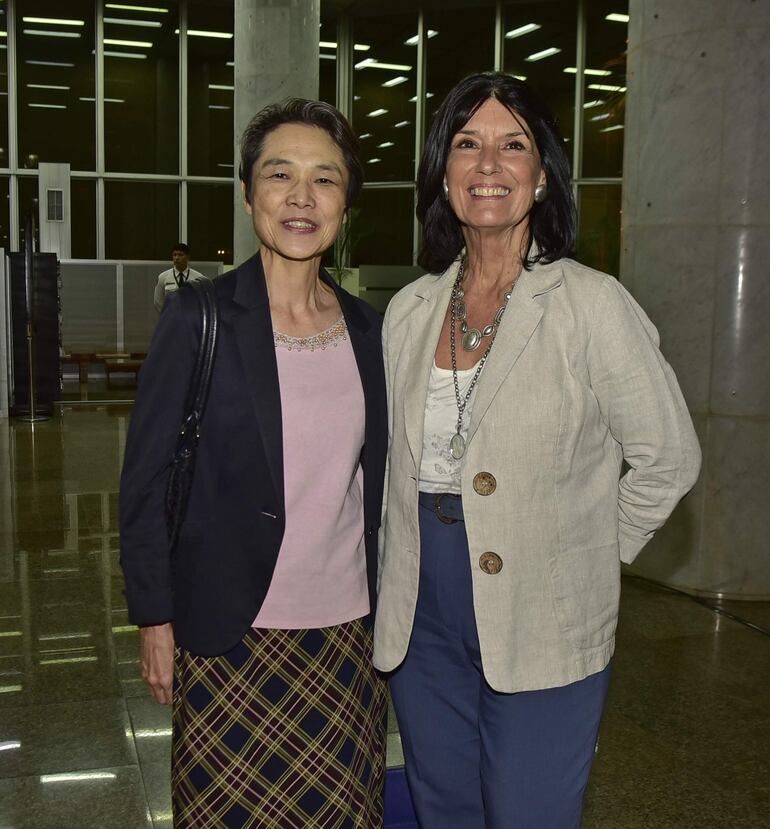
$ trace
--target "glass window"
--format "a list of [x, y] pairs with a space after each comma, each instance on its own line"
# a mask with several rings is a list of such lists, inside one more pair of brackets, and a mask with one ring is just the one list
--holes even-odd
[[425, 12], [426, 48], [426, 104], [425, 135], [429, 130], [437, 110], [449, 91], [465, 76], [474, 72], [489, 71], [494, 68], [495, 13], [494, 3], [476, 3], [472, 9], [456, 9], [430, 10]]
[[319, 99], [336, 106], [337, 40], [337, 23], [336, 18], [322, 12], [321, 17], [319, 58]]
[[414, 192], [412, 188], [398, 188], [390, 189], [370, 188], [363, 191], [350, 216], [350, 243], [352, 268], [361, 265], [411, 265], [413, 260]]
[[413, 100], [416, 94], [416, 49], [410, 42], [417, 32], [417, 14], [380, 14], [376, 16], [356, 18], [354, 22], [353, 125], [361, 140], [366, 181], [414, 181], [415, 112]]
[[[15, 250], [23, 251], [25, 230], [28, 216], [31, 211], [35, 224], [35, 245], [39, 250], [39, 192], [37, 175], [19, 176], [17, 181], [18, 193], [18, 199], [19, 245]], [[16, 241], [12, 239], [12, 245]]]
[[39, 161], [69, 163], [74, 170], [95, 170], [95, 63], [94, 6], [92, 0], [69, 0], [65, 5], [58, 0], [26, 0], [16, 5], [19, 167], [36, 168]]
[[[7, 24], [5, 2], [0, 0], [0, 167], [9, 167], [8, 148], [8, 86], [7, 63]], [[0, 206], [0, 211], [6, 208]]]
[[7, 253], [11, 248], [10, 231], [10, 210], [9, 179], [7, 176], [0, 178], [0, 249], [4, 249]]
[[177, 240], [179, 229], [179, 184], [113, 181], [106, 181], [105, 189], [106, 259], [168, 259], [170, 249]]
[[507, 3], [504, 8], [505, 45], [504, 50], [504, 67], [505, 71], [525, 79], [539, 92], [557, 119], [562, 135], [568, 143], [573, 140], [576, 59], [577, 5], [575, 0], [543, 0], [545, 2]]
[[188, 237], [185, 241], [190, 245], [193, 261], [222, 261], [228, 264], [233, 264], [233, 219], [234, 185], [192, 184], [188, 184]]
[[214, 3], [210, 2], [193, 2], [188, 6], [188, 171], [191, 175], [232, 176], [234, 168], [233, 155], [234, 44], [233, 35], [233, 4]]
[[583, 263], [598, 270], [615, 275], [619, 275], [621, 206], [621, 185], [582, 185], [579, 190], [579, 218], [577, 248], [577, 258]]
[[70, 184], [71, 210], [71, 256], [76, 259], [97, 258], [96, 244], [96, 181], [71, 179]]
[[584, 103], [584, 127], [582, 177], [622, 177], [623, 145], [625, 110], [627, 27], [628, 2], [611, 2], [588, 3], [586, 29], [586, 57]]
[[106, 170], [118, 172], [179, 173], [179, 44], [177, 3], [165, 0], [160, 4], [142, 4], [136, 11], [104, 7], [105, 145]]

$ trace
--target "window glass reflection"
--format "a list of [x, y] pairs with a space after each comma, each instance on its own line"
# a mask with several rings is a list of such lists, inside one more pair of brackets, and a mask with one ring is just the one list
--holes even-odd
[[71, 179], [70, 184], [71, 210], [71, 253], [73, 259], [96, 258], [96, 180], [83, 180]]
[[[39, 200], [38, 195], [39, 191], [37, 174], [20, 176], [17, 181], [18, 195], [18, 211], [19, 233], [18, 247], [13, 248], [23, 252], [25, 243], [25, 229], [30, 212], [34, 218], [35, 244], [39, 250]], [[11, 240], [11, 245], [14, 246], [15, 240]]]
[[582, 173], [583, 177], [621, 177], [622, 173], [625, 111], [626, 73], [626, 51], [628, 3], [614, 1], [589, 4], [587, 12], [586, 61], [584, 99], [584, 127]]
[[409, 42], [417, 32], [417, 14], [408, 14], [381, 14], [377, 16], [356, 18], [353, 23], [354, 38], [353, 105], [353, 126], [361, 140], [366, 181], [414, 181], [415, 110], [414, 100], [416, 93], [417, 59], [416, 48]]
[[579, 190], [579, 218], [577, 248], [577, 258], [583, 263], [598, 270], [615, 275], [619, 275], [621, 206], [621, 185], [582, 185]]
[[504, 7], [504, 70], [525, 79], [539, 92], [557, 119], [562, 135], [569, 144], [573, 139], [577, 13], [577, 0], [545, 0], [544, 2], [506, 3]]
[[106, 259], [167, 259], [172, 246], [176, 242], [179, 230], [179, 188], [177, 184], [109, 181], [105, 181], [106, 241]]
[[177, 173], [179, 164], [179, 27], [177, 3], [165, 0], [161, 3], [137, 5], [137, 10], [115, 9], [107, 6], [135, 4], [104, 4], [105, 154], [106, 170], [120, 172]]
[[0, 177], [0, 248], [4, 249], [6, 252], [10, 250], [10, 210], [9, 181], [9, 177]]
[[337, 107], [336, 94], [337, 48], [338, 36], [336, 18], [322, 12], [321, 19], [319, 54], [319, 99]]
[[[7, 27], [6, 4], [4, 0], [0, 0], [0, 167], [9, 167], [8, 148], [8, 83], [7, 60]], [[6, 207], [0, 206], [0, 212]]]
[[200, 261], [222, 261], [227, 264], [233, 264], [233, 213], [234, 185], [188, 184], [188, 235], [185, 241], [190, 245], [193, 258]]
[[413, 254], [414, 191], [410, 188], [400, 188], [388, 189], [370, 188], [363, 191], [352, 211], [349, 221], [350, 231], [351, 266], [356, 267], [363, 265], [412, 265]]
[[233, 125], [234, 71], [233, 4], [214, 3], [210, 2], [193, 2], [188, 6], [188, 170], [191, 175], [233, 176]]
[[36, 168], [39, 162], [67, 162], [76, 170], [95, 170], [95, 63], [94, 6], [92, 0], [68, 0], [67, 4], [56, 0], [27, 0], [16, 4], [18, 128], [19, 167]]

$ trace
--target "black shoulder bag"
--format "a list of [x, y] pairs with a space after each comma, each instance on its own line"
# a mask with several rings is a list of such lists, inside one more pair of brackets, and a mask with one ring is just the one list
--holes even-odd
[[186, 282], [179, 291], [194, 291], [200, 308], [201, 335], [196, 361], [190, 381], [185, 408], [185, 416], [181, 426], [175, 452], [170, 464], [170, 473], [166, 492], [165, 507], [167, 529], [170, 547], [173, 553], [177, 543], [180, 529], [184, 520], [193, 478], [197, 446], [209, 391], [218, 333], [218, 308], [214, 285], [209, 279]]

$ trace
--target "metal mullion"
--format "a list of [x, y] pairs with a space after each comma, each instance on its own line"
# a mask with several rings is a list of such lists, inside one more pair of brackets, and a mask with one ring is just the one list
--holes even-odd
[[97, 259], [104, 259], [106, 255], [105, 173], [106, 169], [105, 150], [105, 127], [104, 108], [105, 86], [104, 61], [104, 25], [103, 4], [97, 0], [96, 5], [95, 59], [96, 101], [95, 112], [96, 124], [96, 170], [97, 174], [96, 187], [96, 251]]
[[7, 23], [7, 62], [8, 84], [8, 155], [11, 174], [9, 180], [9, 246], [20, 246], [20, 240], [18, 182], [17, 178], [18, 168], [18, 83], [16, 67], [16, 47], [15, 0], [9, 0], [6, 11]]
[[188, 17], [188, 2], [180, 3], [180, 13], [179, 26], [180, 30], [179, 49], [179, 94], [180, 98], [178, 131], [179, 139], [179, 167], [181, 178], [179, 192], [179, 239], [187, 240], [188, 226], [187, 186], [188, 164], [188, 70], [188, 41], [187, 37]]
[[[424, 144], [426, 77], [426, 68], [427, 54], [426, 43], [427, 39], [424, 16], [424, 10], [421, 8], [418, 14], [417, 72], [416, 81], [415, 130], [415, 160], [414, 175], [416, 183], [419, 170], [419, 166]], [[419, 253], [421, 233], [421, 226], [416, 215], [417, 190], [413, 182], [413, 264], [417, 264], [417, 260]]]
[[336, 108], [352, 123], [352, 105], [353, 101], [352, 88], [353, 56], [353, 36], [351, 23], [348, 15], [342, 15], [337, 22], [337, 44], [336, 89]]
[[586, 41], [586, 17], [585, 0], [578, 0], [577, 15], [576, 50], [575, 99], [575, 107], [573, 131], [573, 180], [577, 183], [582, 177], [582, 161], [584, 118], [583, 108], [584, 98], [584, 80]]
[[504, 60], [504, 23], [502, 3], [498, 0], [495, 10], [495, 42], [494, 65], [495, 71], [500, 72], [503, 70]]

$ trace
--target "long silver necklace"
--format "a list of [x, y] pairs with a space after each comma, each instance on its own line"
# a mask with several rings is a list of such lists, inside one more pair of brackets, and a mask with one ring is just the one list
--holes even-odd
[[[478, 348], [484, 337], [493, 335], [499, 325], [515, 284], [515, 279], [510, 289], [503, 294], [503, 302], [496, 312], [491, 322], [482, 328], [469, 328], [467, 321], [467, 309], [464, 299], [464, 289], [456, 280], [454, 298], [456, 295], [457, 315], [462, 333], [461, 344], [464, 350], [472, 352]], [[461, 264], [457, 279], [461, 279], [464, 271], [464, 263]]]
[[[466, 442], [462, 434], [462, 425], [464, 413], [469, 400], [491, 350], [494, 340], [494, 336], [491, 340], [477, 366], [465, 395], [461, 397], [459, 387], [456, 350], [456, 327], [459, 316], [458, 309], [461, 304], [465, 313], [465, 306], [462, 300], [464, 293], [461, 284], [464, 273], [464, 259], [460, 265], [452, 292], [450, 303], [450, 348], [453, 379], [458, 415], [455, 433], [450, 440], [449, 446], [452, 457], [458, 460], [462, 458], [465, 452]], [[505, 302], [497, 312], [495, 316], [495, 320], [490, 333], [494, 333], [499, 326], [502, 317], [516, 283], [515, 279], [510, 289], [505, 295]], [[478, 339], [472, 350], [477, 347], [481, 339], [481, 334]], [[470, 329], [478, 334], [477, 329]]]

